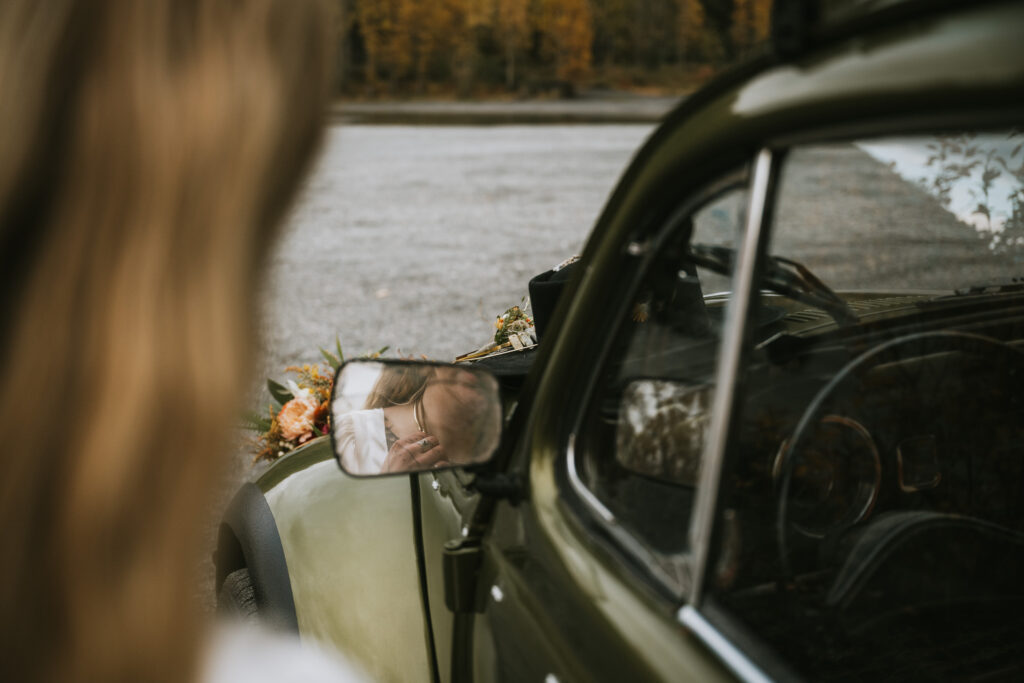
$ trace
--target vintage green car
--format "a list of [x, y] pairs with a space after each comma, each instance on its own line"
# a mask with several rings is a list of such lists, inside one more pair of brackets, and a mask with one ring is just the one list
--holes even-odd
[[[641, 149], [608, 202], [536, 348], [452, 367], [474, 370], [478, 385], [475, 457], [396, 476], [351, 477], [340, 470], [330, 439], [315, 441], [283, 458], [240, 492], [221, 529], [217, 584], [226, 600], [343, 651], [378, 681], [1020, 680], [1024, 673], [1024, 133], [1024, 2], [780, 2], [776, 3], [775, 48], [682, 102]], [[351, 373], [403, 368], [352, 364], [343, 367], [334, 388], [350, 385]], [[485, 433], [504, 421], [496, 450]], [[457, 370], [419, 365], [435, 375]], [[475, 370], [497, 369], [495, 382]]]

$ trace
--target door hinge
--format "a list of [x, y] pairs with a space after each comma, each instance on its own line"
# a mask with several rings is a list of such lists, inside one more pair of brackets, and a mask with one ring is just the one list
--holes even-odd
[[446, 606], [454, 613], [463, 613], [480, 612], [479, 602], [476, 597], [477, 590], [477, 578], [482, 557], [482, 549], [479, 540], [459, 539], [446, 542], [443, 553], [443, 570]]

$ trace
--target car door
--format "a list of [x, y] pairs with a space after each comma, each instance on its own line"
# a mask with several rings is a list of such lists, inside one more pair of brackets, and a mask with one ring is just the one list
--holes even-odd
[[453, 648], [463, 648], [455, 633], [455, 615], [446, 603], [445, 571], [444, 567], [447, 544], [457, 543], [466, 536], [469, 522], [480, 501], [480, 496], [468, 487], [473, 477], [464, 471], [456, 469], [426, 473], [416, 476], [419, 494], [421, 552], [423, 572], [423, 586], [429, 611], [429, 622], [434, 651], [434, 666], [439, 680], [445, 682], [452, 681]]
[[[689, 523], [704, 444], [701, 440], [711, 413], [712, 380], [724, 331], [732, 277], [696, 265], [688, 254], [693, 239], [730, 249], [742, 233], [747, 209], [746, 170], [742, 167], [677, 197], [653, 233], [648, 252], [632, 257], [628, 270], [620, 266], [600, 275], [622, 288], [618, 301], [604, 301], [601, 314], [607, 319], [607, 344], [596, 345], [579, 394], [562, 390], [556, 429], [569, 436], [566, 442], [550, 441], [527, 429], [517, 456], [529, 459], [529, 496], [524, 502], [499, 502], [490, 527], [482, 538], [473, 627], [463, 642], [473, 648], [473, 679], [503, 681], [645, 680], [715, 680], [726, 674], [719, 664], [675, 619], [675, 609], [689, 582]], [[649, 393], [674, 390], [692, 397], [691, 448], [666, 458], [665, 444], [631, 431], [634, 426], [650, 438], [655, 413], [644, 413]], [[547, 367], [542, 383], [559, 373]]]

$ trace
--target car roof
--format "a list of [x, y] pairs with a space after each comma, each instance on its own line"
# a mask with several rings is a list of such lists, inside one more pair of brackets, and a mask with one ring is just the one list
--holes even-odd
[[830, 36], [847, 35], [862, 31], [868, 26], [885, 24], [933, 15], [959, 7], [978, 6], [988, 0], [776, 0], [773, 6], [772, 19], [772, 39], [777, 42], [788, 37], [780, 34], [792, 29], [792, 22], [800, 22], [813, 43], [828, 40]]

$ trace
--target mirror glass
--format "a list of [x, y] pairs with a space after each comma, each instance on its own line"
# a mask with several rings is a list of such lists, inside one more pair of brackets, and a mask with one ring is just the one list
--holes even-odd
[[497, 380], [482, 368], [420, 361], [388, 360], [356, 360], [344, 364], [336, 375], [331, 398], [332, 440], [335, 454], [343, 470], [352, 476], [372, 476], [423, 471], [484, 463], [496, 452], [501, 432], [502, 414]]

